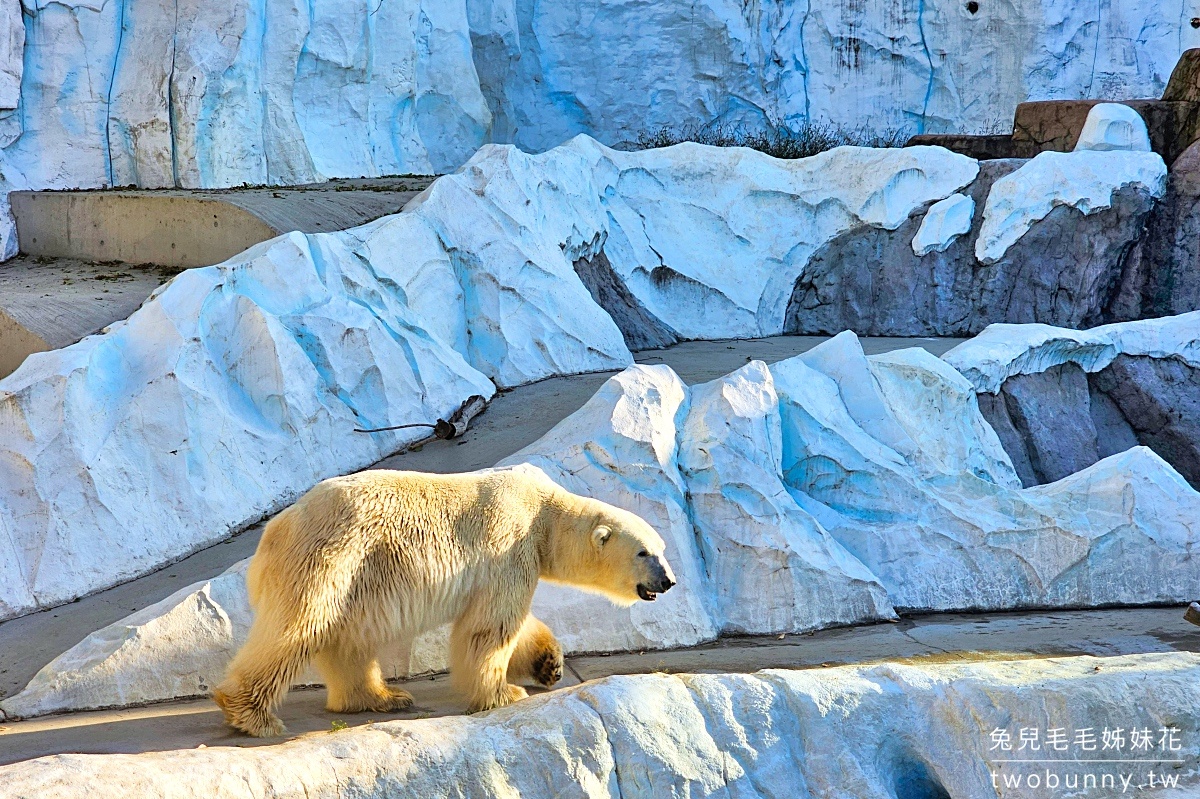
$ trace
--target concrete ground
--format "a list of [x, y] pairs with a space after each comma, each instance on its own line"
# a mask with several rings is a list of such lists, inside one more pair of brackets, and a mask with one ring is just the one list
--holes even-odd
[[164, 267], [88, 262], [72, 259], [56, 259], [20, 256], [0, 264], [0, 379], [14, 371], [29, 354], [65, 347], [115, 322], [126, 318], [143, 303], [156, 288], [179, 271]]
[[[0, 697], [9, 696], [21, 690], [41, 667], [92, 632], [166, 597], [186, 585], [215, 576], [233, 564], [253, 554], [263, 527], [257, 524], [229, 540], [199, 552], [157, 572], [66, 605], [0, 623]], [[447, 441], [437, 440], [416, 451], [405, 452], [383, 460], [375, 467], [416, 470], [439, 473], [464, 472], [488, 467], [537, 440], [562, 419], [579, 409], [613, 373], [609, 372], [552, 378], [498, 394], [462, 437]], [[727, 374], [753, 358], [773, 362], [805, 351], [827, 339], [820, 337], [791, 336], [739, 341], [686, 342], [667, 349], [638, 352], [637, 362], [650, 364], [667, 363], [688, 383], [703, 382]], [[863, 338], [864, 349], [869, 353], [883, 352], [920, 345], [938, 356], [961, 341], [957, 339]]]
[[[561, 688], [609, 675], [659, 672], [682, 673], [746, 673], [768, 668], [804, 669], [887, 660], [912, 663], [986, 659], [1001, 660], [1087, 655], [1106, 656], [1138, 653], [1179, 651], [1200, 652], [1200, 628], [1184, 622], [1181, 607], [982, 614], [941, 614], [901, 619], [899, 623], [820, 631], [812, 634], [728, 639], [688, 649], [571, 657]], [[158, 704], [142, 708], [78, 713], [0, 725], [0, 765], [63, 752], [98, 753], [159, 751], [222, 746], [255, 746], [277, 743], [287, 738], [248, 739], [226, 728], [214, 703], [205, 699]], [[291, 736], [328, 734], [336, 728], [392, 719], [413, 719], [462, 713], [465, 707], [451, 691], [444, 675], [407, 680], [402, 685], [414, 695], [415, 706], [402, 714], [331, 714], [323, 711], [324, 693], [320, 688], [292, 691], [280, 711]]]

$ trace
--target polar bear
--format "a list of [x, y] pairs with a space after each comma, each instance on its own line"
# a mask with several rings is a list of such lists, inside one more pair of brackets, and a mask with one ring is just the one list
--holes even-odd
[[470, 712], [504, 706], [528, 695], [511, 681], [531, 679], [549, 687], [562, 676], [562, 650], [550, 630], [529, 612], [538, 578], [601, 593], [620, 606], [653, 599], [676, 584], [661, 536], [639, 516], [598, 500], [577, 496], [559, 487], [534, 466], [451, 476], [377, 469], [323, 481], [269, 522], [247, 572], [247, 588], [256, 614], [248, 637], [213, 696], [230, 725], [253, 736], [280, 735], [285, 729], [273, 709], [310, 662], [314, 662], [327, 684], [327, 709], [336, 712], [389, 712], [410, 706], [412, 695], [384, 683], [376, 655], [383, 646], [453, 621], [450, 647], [451, 683], [466, 696]]

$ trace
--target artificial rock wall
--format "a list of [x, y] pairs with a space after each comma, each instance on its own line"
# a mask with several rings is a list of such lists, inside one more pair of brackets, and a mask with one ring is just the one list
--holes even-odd
[[[663, 0], [659, 2], [487, 0], [1, 0], [0, 5], [0, 190], [121, 185], [202, 187], [310, 182], [327, 177], [449, 171], [487, 141], [516, 143], [525, 150], [542, 151], [583, 132], [614, 145], [635, 141], [641, 131], [719, 120], [736, 124], [800, 126], [805, 120], [929, 132], [994, 128], [1024, 99], [1158, 97], [1181, 51], [1200, 44], [1189, 4], [1113, 0], [1098, 5], [982, 0], [969, 9], [964, 0], [753, 0]], [[10, 227], [0, 235], [0, 256], [16, 251]]]

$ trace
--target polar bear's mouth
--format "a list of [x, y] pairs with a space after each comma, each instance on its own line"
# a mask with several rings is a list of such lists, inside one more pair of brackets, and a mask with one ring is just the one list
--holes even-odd
[[653, 601], [657, 598], [657, 593], [649, 590], [642, 584], [637, 585], [637, 593], [642, 600], [649, 601]]

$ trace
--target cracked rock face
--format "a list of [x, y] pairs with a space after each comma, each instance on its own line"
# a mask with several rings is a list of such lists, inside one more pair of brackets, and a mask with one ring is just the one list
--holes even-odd
[[1028, 473], [1018, 472], [1025, 486], [1050, 483], [1076, 473], [1100, 460], [1097, 428], [1092, 418], [1087, 375], [1074, 363], [1066, 363], [1035, 375], [1025, 374], [1015, 376], [1006, 381], [1000, 395], [1004, 407], [991, 410], [994, 415], [993, 428], [1010, 427], [1012, 431], [1001, 438], [1012, 442], [1012, 436], [1023, 443], [1023, 449], [1013, 456], [1014, 464], [1019, 463], [1028, 468]]
[[1175, 317], [1109, 325], [1082, 332], [1044, 327], [1029, 330], [1001, 325], [945, 354], [946, 359], [970, 378], [980, 390], [980, 408], [995, 429], [1026, 487], [1052, 482], [1114, 454], [1143, 444], [1169, 463], [1194, 486], [1200, 485], [1200, 425], [1200, 316], [1200, 312]]
[[1200, 308], [1200, 143], [1194, 143], [1172, 165], [1165, 194], [1148, 219], [1146, 230], [1133, 248], [1110, 314], [1112, 321], [1181, 314]]
[[614, 270], [605, 252], [601, 250], [595, 256], [580, 258], [574, 262], [575, 271], [594, 299], [613, 319], [621, 331], [626, 344], [631, 351], [663, 348], [679, 342], [678, 334], [648, 311], [638, 298], [631, 292]]
[[[1036, 394], [1044, 379], [1028, 357], [1016, 358], [1027, 393], [1018, 395], [1024, 430], [1035, 430], [1043, 469], [1058, 418], [1036, 414], [1093, 403], [1090, 445], [1106, 457], [1053, 483], [1024, 489], [1003, 429], [990, 427], [976, 400], [976, 386], [945, 362], [917, 348], [866, 358], [854, 334], [845, 333], [798, 357], [768, 367], [757, 361], [715, 381], [688, 389], [666, 366], [633, 366], [609, 380], [589, 403], [500, 467], [532, 470], [575, 492], [603, 499], [642, 515], [662, 533], [679, 585], [657, 601], [617, 610], [598, 597], [564, 587], [540, 585], [533, 610], [556, 631], [568, 651], [640, 650], [693, 644], [721, 633], [783, 633], [892, 618], [893, 606], [921, 610], [1008, 609], [1178, 602], [1200, 593], [1200, 568], [1189, 554], [1200, 540], [1200, 496], [1167, 462], [1143, 445], [1108, 453], [1100, 436], [1136, 412], [1138, 432], [1177, 447], [1195, 441], [1191, 394], [1170, 358], [1111, 356], [1109, 367], [1147, 371], [1173, 390], [1149, 395], [1127, 378], [1109, 394], [1089, 393], [1088, 379], [1064, 343], [1056, 346], [1059, 394]], [[14, 717], [193, 694], [238, 643], [250, 623], [241, 572], [235, 568], [220, 578], [188, 587], [155, 607], [99, 631], [43, 669], [23, 692], [0, 703], [1, 710]], [[438, 629], [386, 656], [387, 673], [399, 676], [446, 668], [446, 632]], [[1153, 330], [1118, 326], [1104, 334], [1132, 351], [1163, 347], [1184, 334], [1160, 322]], [[1115, 417], [1096, 411], [1095, 397], [1110, 397]], [[995, 361], [1005, 351], [989, 347]]]
[[[995, 160], [980, 162], [980, 174], [955, 203], [959, 224], [949, 225], [947, 200], [915, 213], [894, 232], [871, 228], [846, 231], [815, 252], [796, 282], [786, 309], [784, 331], [797, 334], [833, 334], [849, 328], [863, 335], [942, 336], [971, 335], [996, 322], [1043, 323], [1076, 328], [1105, 321], [1117, 310], [1112, 291], [1129, 269], [1126, 256], [1137, 241], [1161, 191], [1162, 160], [1152, 153], [1047, 154], [1065, 156], [1067, 165], [1047, 170], [1031, 161]], [[1053, 198], [1073, 192], [1078, 201], [1049, 206]], [[1096, 158], [1112, 159], [1114, 169], [1102, 169]], [[981, 249], [995, 256], [984, 263], [977, 257]], [[972, 222], [967, 203], [977, 208]], [[1003, 249], [984, 241], [1005, 242]], [[1075, 186], [1076, 181], [1092, 181], [1088, 186]]]
[[1020, 374], [1006, 380], [998, 395], [980, 394], [980, 407], [1001, 438], [1025, 486], [1047, 484], [1092, 465], [1105, 456], [1144, 444], [1177, 469], [1194, 486], [1200, 486], [1200, 370], [1178, 359], [1119, 355], [1109, 365], [1089, 376], [1075, 363], [1066, 363], [1035, 374]]
[[[0, 778], [13, 794], [76, 797], [152, 795], [167, 786], [178, 796], [292, 796], [300, 784], [308, 795], [451, 797], [465, 784], [485, 795], [627, 797], [736, 795], [742, 789], [769, 796], [838, 796], [853, 799], [992, 795], [992, 773], [1040, 774], [1028, 767], [999, 762], [1014, 755], [993, 746], [993, 730], [1007, 730], [1015, 743], [1019, 728], [1088, 724], [1096, 729], [1177, 727], [1183, 776], [1195, 771], [1200, 751], [1188, 732], [1200, 725], [1195, 693], [1200, 667], [1196, 654], [1174, 653], [1117, 657], [911, 665], [893, 664], [802, 670], [767, 670], [745, 675], [646, 675], [611, 677], [520, 702], [503, 710], [473, 716], [379, 723], [266, 747], [218, 747], [182, 752], [95, 756], [68, 754], [0, 767]], [[1169, 799], [1182, 793], [1157, 792], [1158, 799]]]

